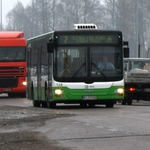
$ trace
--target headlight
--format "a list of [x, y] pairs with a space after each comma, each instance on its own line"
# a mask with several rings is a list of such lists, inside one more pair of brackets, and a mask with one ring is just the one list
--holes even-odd
[[63, 91], [60, 89], [56, 89], [55, 92], [55, 94], [60, 96], [61, 94], [62, 96]]
[[27, 82], [25, 81], [21, 83], [23, 84], [21, 85], [27, 85]]
[[124, 93], [124, 89], [122, 88], [118, 88], [118, 90], [117, 88], [115, 92], [117, 92], [119, 94], [123, 94]]

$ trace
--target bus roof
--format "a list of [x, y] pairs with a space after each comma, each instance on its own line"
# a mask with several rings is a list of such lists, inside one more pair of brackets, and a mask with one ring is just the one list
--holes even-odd
[[24, 36], [24, 32], [22, 31], [3, 31], [1, 32], [0, 33], [0, 39], [8, 39], [19, 38], [23, 38]]
[[86, 29], [84, 30], [91, 29], [97, 29], [97, 26], [94, 24], [74, 24], [74, 29], [80, 29], [81, 30]]
[[66, 33], [66, 34], [71, 33], [79, 33], [84, 32], [82, 33], [91, 32], [95, 33], [93, 32], [98, 33], [99, 32], [103, 33], [107, 32], [112, 33], [123, 33], [119, 30], [90, 30], [86, 29], [88, 30], [58, 30], [45, 33], [31, 38], [27, 39], [27, 41], [30, 41], [31, 43], [31, 41], [36, 39], [37, 40], [41, 39], [46, 38], [46, 36], [50, 35], [51, 37], [52, 34], [59, 33], [63, 34]]
[[42, 38], [42, 37], [45, 38], [45, 36], [50, 35], [54, 33], [54, 31], [50, 32], [48, 32], [34, 37], [27, 39], [27, 41], [31, 41], [35, 39]]

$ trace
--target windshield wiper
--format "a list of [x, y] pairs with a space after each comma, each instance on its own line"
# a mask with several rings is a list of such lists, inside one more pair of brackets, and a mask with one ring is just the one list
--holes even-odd
[[96, 70], [97, 68], [98, 73], [99, 71], [103, 77], [107, 78], [107, 77], [100, 68], [98, 68], [96, 64], [92, 62], [91, 64], [93, 65]]
[[76, 77], [77, 75], [82, 69], [85, 65], [85, 64], [84, 62], [74, 74], [72, 77]]

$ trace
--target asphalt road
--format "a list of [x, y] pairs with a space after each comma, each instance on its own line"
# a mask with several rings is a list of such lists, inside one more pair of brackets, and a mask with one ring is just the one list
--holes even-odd
[[39, 132], [46, 137], [51, 140], [58, 143], [59, 146], [72, 148], [70, 149], [75, 150], [150, 150], [150, 102], [141, 101], [139, 102], [133, 102], [132, 106], [117, 104], [112, 108], [107, 108], [103, 105], [99, 105], [94, 108], [81, 108], [77, 105], [60, 105], [55, 109], [42, 108], [36, 109], [32, 106], [32, 102], [24, 98], [20, 99], [11, 99], [6, 96], [2, 96], [0, 99], [0, 105], [5, 105], [14, 106], [25, 107], [33, 109], [35, 114], [39, 111], [43, 113], [68, 114], [72, 115], [67, 117], [59, 117], [52, 119], [47, 118], [42, 126], [37, 127], [32, 130], [35, 132]]

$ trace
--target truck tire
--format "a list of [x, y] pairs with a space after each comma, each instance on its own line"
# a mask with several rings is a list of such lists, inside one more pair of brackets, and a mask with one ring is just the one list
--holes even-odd
[[132, 98], [128, 98], [127, 103], [127, 105], [132, 105]]

